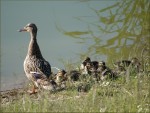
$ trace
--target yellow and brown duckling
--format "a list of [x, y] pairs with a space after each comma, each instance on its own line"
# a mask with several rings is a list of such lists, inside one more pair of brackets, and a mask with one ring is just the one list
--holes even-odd
[[123, 61], [118, 61], [114, 63], [114, 66], [117, 67], [123, 66], [124, 67], [128, 67], [131, 63], [131, 61], [129, 60], [121, 60]]
[[122, 61], [118, 61], [114, 63], [114, 67], [115, 67], [113, 70], [113, 72], [116, 77], [123, 76], [126, 74], [126, 71], [131, 64], [131, 61], [129, 60], [120, 60]]
[[66, 72], [66, 71], [62, 69], [63, 70], [59, 70], [57, 74], [55, 76], [55, 81], [57, 84], [57, 86], [61, 87], [65, 87], [65, 83], [67, 79]]
[[138, 72], [142, 71], [142, 67], [140, 61], [135, 57], [130, 60], [125, 60], [119, 61], [115, 63], [114, 62], [115, 70], [114, 68], [114, 73], [118, 75], [124, 75], [126, 71], [128, 68], [129, 67], [133, 68], [131, 69], [133, 70], [138, 73]]
[[131, 59], [131, 64], [135, 71], [135, 72], [139, 73], [137, 72], [142, 72], [143, 70], [142, 66], [138, 58], [135, 57]]
[[125, 75], [126, 71], [125, 67], [121, 66], [116, 66], [115, 69], [112, 70], [112, 71], [116, 77], [117, 77]]
[[96, 61], [90, 61], [92, 60], [88, 57], [86, 57], [86, 58], [82, 63], [80, 67], [81, 73], [84, 74], [89, 74], [90, 75], [91, 74], [93, 69], [96, 70], [97, 70], [98, 66], [98, 62]]
[[115, 77], [112, 71], [109, 67], [107, 67], [105, 62], [104, 61], [100, 61], [99, 64], [99, 68], [98, 66], [97, 73], [99, 74], [100, 80], [105, 80], [107, 78], [111, 78], [109, 79], [115, 78]]
[[89, 57], [85, 57], [87, 58], [81, 63], [80, 69], [82, 74], [88, 74], [89, 73], [89, 69], [91, 65], [91, 59]]

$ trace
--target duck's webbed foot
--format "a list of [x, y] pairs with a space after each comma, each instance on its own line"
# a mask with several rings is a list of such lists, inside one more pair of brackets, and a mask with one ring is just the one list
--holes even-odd
[[38, 92], [36, 86], [35, 88], [35, 84], [32, 89], [33, 90], [29, 90], [27, 91], [30, 95], [35, 94]]

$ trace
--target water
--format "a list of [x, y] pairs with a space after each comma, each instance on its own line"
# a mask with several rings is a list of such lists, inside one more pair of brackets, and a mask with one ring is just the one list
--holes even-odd
[[[96, 21], [97, 17], [91, 8], [97, 9], [101, 9], [110, 6], [118, 1], [86, 1], [88, 2], [80, 1], [37, 1], [1, 1], [1, 90], [12, 89], [10, 88], [18, 87], [18, 84], [28, 81], [24, 73], [23, 66], [23, 62], [26, 55], [28, 46], [30, 39], [29, 33], [20, 33], [16, 31], [24, 26], [28, 23], [32, 22], [36, 24], [38, 28], [37, 40], [44, 58], [50, 62], [51, 66], [61, 68], [59, 69], [64, 69], [65, 67], [62, 61], [68, 62], [77, 62], [83, 58], [83, 56], [89, 55], [93, 60], [102, 60], [106, 61], [108, 57], [112, 53], [107, 51], [114, 51], [112, 48], [108, 49], [105, 47], [101, 47], [100, 49], [96, 49], [99, 45], [103, 45], [107, 44], [108, 39], [111, 39], [115, 34], [108, 35], [103, 33], [99, 36], [100, 32], [94, 34], [98, 37], [94, 40], [90, 38], [91, 36], [90, 34], [84, 35], [85, 40], [81, 40], [77, 38], [73, 38], [69, 35], [65, 35], [61, 32], [65, 32], [62, 30], [71, 31], [83, 31], [88, 30], [88, 26], [87, 22]], [[86, 22], [82, 22], [80, 17], [86, 18]], [[114, 48], [115, 52], [118, 49], [119, 52], [121, 50], [118, 48]], [[127, 44], [132, 44], [132, 41], [128, 41]], [[113, 45], [117, 45], [116, 41]], [[109, 53], [109, 55], [103, 53], [107, 53], [105, 51]], [[107, 15], [105, 12], [103, 15]]]

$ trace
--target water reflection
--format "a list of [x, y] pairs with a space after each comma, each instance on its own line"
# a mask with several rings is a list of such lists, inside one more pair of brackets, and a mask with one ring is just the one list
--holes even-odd
[[[85, 40], [90, 40], [95, 43], [88, 46], [88, 48], [86, 52], [81, 54], [80, 57], [82, 58], [86, 56], [87, 55], [91, 56], [96, 55], [105, 55], [106, 58], [107, 56], [107, 62], [111, 62], [114, 60], [123, 59], [127, 59], [131, 56], [137, 56], [141, 58], [143, 57], [140, 53], [144, 50], [148, 54], [150, 41], [149, 42], [150, 34], [149, 35], [150, 26], [149, 21], [150, 17], [149, 13], [150, 1], [146, 0], [142, 1], [136, 0], [135, 1], [129, 0], [130, 1], [122, 0], [124, 1], [119, 1], [116, 3], [110, 6], [103, 9], [98, 10], [91, 7], [90, 7], [93, 11], [97, 17], [97, 21], [89, 22], [86, 21], [87, 18], [79, 17], [78, 18], [83, 21], [81, 22], [86, 22], [88, 26], [86, 33], [85, 31], [81, 34], [77, 33], [80, 31], [73, 31], [69, 32], [63, 30], [63, 33], [72, 37], [77, 38], [85, 42]], [[148, 50], [146, 49], [148, 46]], [[86, 35], [87, 37], [84, 36]]]

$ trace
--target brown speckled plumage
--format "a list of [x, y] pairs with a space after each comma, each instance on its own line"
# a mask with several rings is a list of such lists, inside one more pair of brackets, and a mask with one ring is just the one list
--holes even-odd
[[49, 63], [44, 59], [42, 55], [39, 47], [37, 41], [36, 37], [37, 33], [37, 28], [35, 24], [31, 23], [29, 24], [27, 24], [24, 28], [20, 30], [20, 32], [25, 31], [30, 32], [30, 35], [31, 37], [29, 45], [28, 50], [26, 57], [24, 61], [24, 69], [25, 73], [29, 80], [33, 81], [37, 87], [38, 87], [36, 83], [34, 82], [37, 82], [35, 77], [34, 77], [32, 72], [37, 73], [38, 73], [38, 79], [44, 79], [44, 80], [48, 79], [51, 74], [51, 67]]

